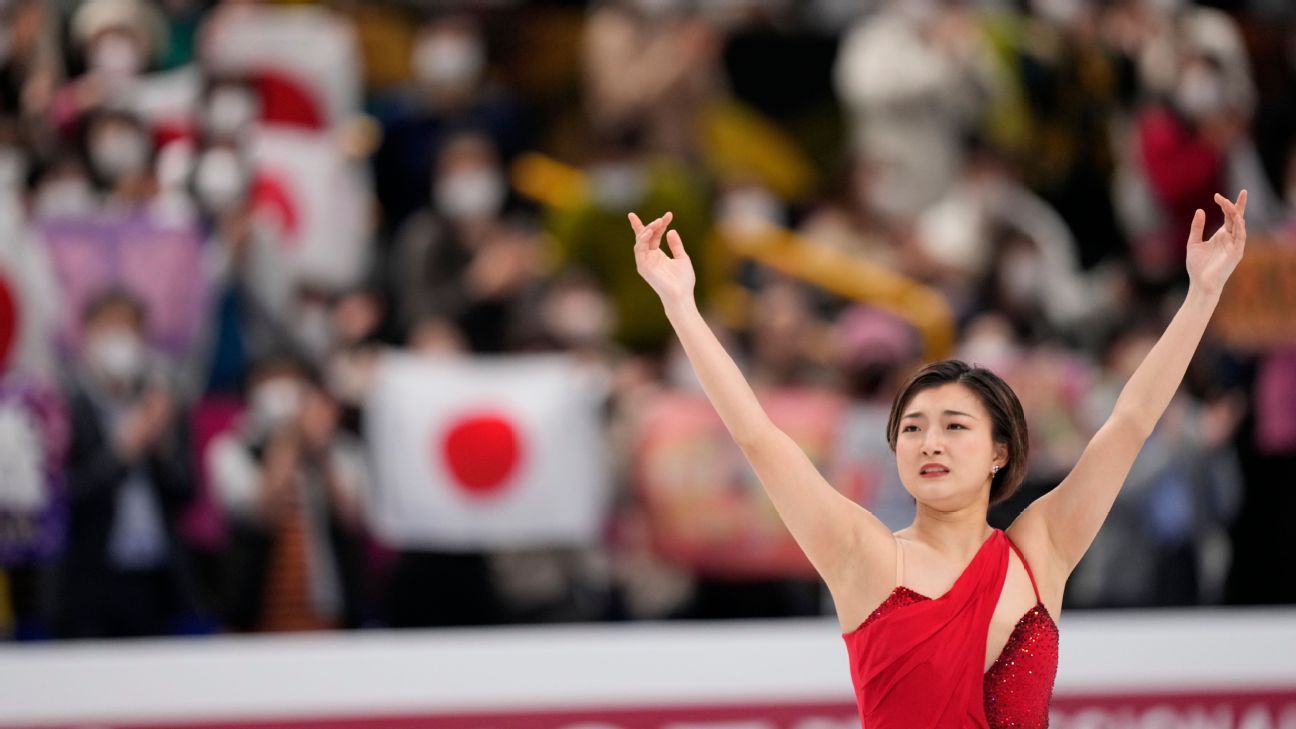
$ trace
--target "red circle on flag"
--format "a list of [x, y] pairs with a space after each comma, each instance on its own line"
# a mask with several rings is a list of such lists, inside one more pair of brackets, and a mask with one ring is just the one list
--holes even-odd
[[17, 301], [3, 272], [0, 272], [0, 369], [7, 368], [9, 357], [17, 338], [18, 320]]
[[459, 486], [473, 495], [490, 495], [501, 489], [516, 470], [521, 458], [521, 442], [516, 428], [509, 419], [496, 414], [481, 414], [463, 417], [450, 428], [442, 444], [444, 460]]

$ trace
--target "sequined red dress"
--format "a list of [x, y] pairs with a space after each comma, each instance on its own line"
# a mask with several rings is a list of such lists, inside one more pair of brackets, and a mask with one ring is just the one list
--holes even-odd
[[[862, 725], [868, 729], [956, 728], [977, 727], [986, 729], [1047, 727], [1049, 705], [1057, 666], [1058, 636], [1057, 626], [1040, 600], [1035, 580], [1025, 559], [1002, 531], [995, 529], [947, 593], [933, 600], [900, 585], [856, 630], [844, 634]], [[983, 672], [990, 621], [1006, 578], [1010, 548], [1017, 552], [1030, 577], [1037, 602], [1017, 623], [1004, 649], [988, 670]]]

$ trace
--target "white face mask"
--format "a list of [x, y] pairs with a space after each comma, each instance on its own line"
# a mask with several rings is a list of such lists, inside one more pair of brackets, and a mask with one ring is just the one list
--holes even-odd
[[608, 209], [628, 208], [641, 201], [648, 189], [648, 178], [641, 166], [632, 162], [601, 163], [588, 172], [590, 194], [597, 205]]
[[723, 223], [736, 225], [744, 229], [756, 229], [781, 225], [784, 221], [783, 202], [768, 190], [758, 187], [748, 187], [731, 191], [723, 196], [717, 206], [716, 218]]
[[485, 64], [485, 51], [480, 42], [468, 37], [456, 35], [443, 35], [423, 40], [415, 49], [412, 60], [413, 70], [418, 81], [428, 86], [447, 86], [462, 87], [475, 85], [479, 79]]
[[434, 193], [436, 209], [448, 218], [455, 220], [490, 217], [498, 213], [503, 207], [507, 192], [503, 176], [489, 167], [451, 172], [436, 182]]
[[251, 395], [249, 402], [250, 417], [258, 426], [269, 429], [277, 428], [289, 422], [301, 412], [304, 399], [302, 387], [294, 381], [285, 379], [278, 379], [262, 383]]
[[125, 78], [135, 76], [143, 71], [145, 63], [144, 53], [137, 43], [128, 36], [120, 33], [109, 33], [98, 39], [88, 51], [87, 64], [90, 69], [117, 78]]
[[1036, 14], [1048, 21], [1060, 25], [1068, 25], [1077, 19], [1085, 9], [1084, 0], [1032, 0], [1031, 5]]
[[334, 333], [330, 313], [326, 307], [317, 305], [311, 305], [301, 309], [298, 315], [295, 330], [299, 342], [312, 356], [321, 357], [327, 354], [332, 347], [334, 340]]
[[612, 327], [612, 312], [608, 302], [600, 293], [583, 289], [578, 289], [560, 293], [546, 303], [543, 318], [547, 329], [566, 344], [577, 345], [596, 343], [609, 337]]
[[212, 211], [222, 211], [228, 209], [243, 198], [247, 191], [248, 183], [246, 171], [235, 153], [229, 149], [217, 148], [204, 153], [195, 167], [194, 176], [195, 193], [203, 206]]
[[1028, 252], [1008, 253], [1000, 263], [1001, 285], [1005, 294], [1015, 303], [1028, 303], [1039, 300], [1044, 284], [1044, 271], [1038, 256]]
[[203, 115], [203, 127], [214, 136], [226, 137], [235, 135], [250, 126], [259, 116], [259, 100], [251, 90], [236, 88], [222, 88], [214, 91], [209, 98]]
[[27, 161], [26, 154], [19, 148], [8, 145], [0, 147], [0, 191], [20, 191], [25, 185], [27, 170]]
[[1219, 73], [1196, 66], [1191, 66], [1183, 72], [1176, 87], [1174, 97], [1177, 108], [1191, 119], [1199, 120], [1223, 109], [1225, 100], [1224, 83]]
[[125, 329], [114, 329], [95, 334], [87, 343], [87, 360], [96, 371], [111, 381], [117, 383], [129, 383], [136, 379], [143, 372], [146, 356], [145, 348], [139, 336]]
[[33, 200], [33, 216], [40, 219], [75, 218], [91, 215], [95, 208], [95, 195], [88, 182], [81, 177], [67, 177], [46, 183], [40, 187]]
[[114, 129], [97, 134], [91, 146], [91, 159], [96, 169], [107, 178], [114, 181], [126, 175], [137, 173], [143, 170], [146, 164], [149, 151], [146, 140], [140, 132]]

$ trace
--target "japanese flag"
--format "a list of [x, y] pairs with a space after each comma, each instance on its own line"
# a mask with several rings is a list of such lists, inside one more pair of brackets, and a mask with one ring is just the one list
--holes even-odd
[[53, 344], [63, 293], [54, 275], [53, 268], [44, 246], [29, 233], [19, 212], [0, 201], [0, 373], [15, 371], [53, 382], [57, 364]]
[[375, 472], [368, 507], [371, 528], [381, 540], [399, 548], [454, 550], [591, 545], [599, 542], [610, 491], [610, 475], [601, 409], [607, 393], [607, 382], [564, 355], [536, 355], [435, 360], [395, 353], [381, 362], [365, 408], [365, 435]]
[[253, 202], [258, 220], [267, 225], [281, 244], [280, 253], [292, 278], [343, 287], [358, 283], [369, 269], [372, 252], [370, 243], [371, 215], [366, 202], [371, 196], [370, 183], [363, 168], [348, 158], [326, 135], [293, 129], [261, 129], [253, 137], [252, 156], [258, 167], [258, 179]]
[[317, 129], [330, 129], [360, 111], [362, 98], [361, 59], [358, 39], [352, 26], [346, 18], [327, 8], [251, 5], [226, 8], [212, 16], [204, 48], [203, 63], [218, 73], [245, 75], [256, 79], [262, 93], [263, 121], [272, 125], [280, 121]]

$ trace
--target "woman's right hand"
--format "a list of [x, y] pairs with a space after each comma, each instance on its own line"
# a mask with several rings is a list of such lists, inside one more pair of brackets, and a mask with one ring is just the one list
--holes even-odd
[[685, 250], [679, 234], [672, 229], [666, 236], [672, 256], [668, 256], [661, 248], [662, 235], [673, 217], [670, 211], [645, 226], [633, 211], [628, 217], [636, 236], [634, 248], [638, 272], [649, 284], [667, 306], [692, 299], [696, 280], [691, 261]]

